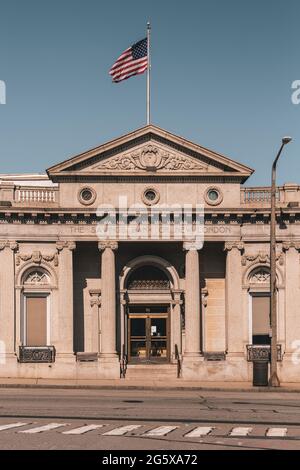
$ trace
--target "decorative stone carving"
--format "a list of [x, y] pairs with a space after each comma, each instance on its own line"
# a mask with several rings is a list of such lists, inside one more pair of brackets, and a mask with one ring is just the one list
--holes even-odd
[[[247, 262], [258, 262], [261, 264], [269, 264], [270, 262], [270, 257], [269, 253], [263, 252], [259, 252], [256, 254], [246, 254], [242, 256], [242, 260], [241, 261], [243, 266], [247, 266]], [[279, 264], [282, 265], [284, 264], [284, 258], [282, 253], [278, 253], [277, 255], [276, 253], [276, 261], [279, 261]]]
[[56, 244], [56, 248], [58, 252], [64, 249], [69, 249], [71, 251], [76, 249], [76, 243], [73, 241], [58, 241]]
[[33, 270], [35, 271], [31, 271], [27, 277], [24, 282], [24, 285], [43, 285], [51, 283], [48, 275], [46, 272], [38, 270]]
[[170, 153], [158, 147], [151, 144], [149, 144], [138, 151], [130, 153], [124, 155], [120, 155], [103, 162], [94, 169], [100, 170], [114, 170], [137, 171], [141, 170], [150, 171], [157, 171], [161, 170], [170, 171], [176, 171], [199, 170], [205, 171], [207, 167], [205, 164], [199, 162], [195, 159], [187, 157], [182, 155]]
[[201, 289], [202, 305], [205, 307], [207, 307], [207, 300], [208, 294], [208, 290], [207, 288], [203, 288]]
[[282, 243], [282, 248], [284, 252], [289, 250], [290, 248], [294, 248], [295, 250], [300, 251], [300, 242], [298, 241], [287, 241]]
[[90, 299], [90, 306], [92, 307], [94, 306], [101, 307], [101, 291], [99, 290], [90, 290], [89, 293], [91, 298]]
[[117, 250], [118, 248], [118, 242], [114, 241], [109, 241], [110, 240], [106, 241], [101, 241], [98, 243], [98, 247], [101, 252], [107, 248], [109, 248], [113, 250]]
[[237, 249], [242, 252], [243, 250], [244, 252], [244, 243], [240, 241], [234, 241], [230, 242], [225, 242], [224, 249], [224, 251], [231, 251], [233, 249]]
[[270, 272], [268, 268], [263, 267], [259, 267], [259, 268], [255, 270], [250, 274], [250, 279], [249, 277], [250, 283], [254, 283], [258, 284], [263, 283], [269, 283], [270, 281]]
[[58, 266], [59, 262], [58, 260], [58, 256], [57, 252], [50, 254], [46, 255], [37, 250], [36, 250], [31, 254], [18, 254], [16, 257], [16, 265], [18, 266], [21, 264], [21, 260], [25, 262], [30, 260], [35, 264], [41, 265], [42, 261], [50, 262], [54, 261], [54, 266]]
[[159, 289], [166, 289], [170, 288], [170, 281], [166, 280], [134, 280], [129, 284], [129, 289], [144, 289], [148, 290]]
[[6, 248], [10, 248], [13, 251], [17, 251], [18, 249], [18, 243], [14, 241], [5, 240], [1, 240], [0, 243], [0, 251]]

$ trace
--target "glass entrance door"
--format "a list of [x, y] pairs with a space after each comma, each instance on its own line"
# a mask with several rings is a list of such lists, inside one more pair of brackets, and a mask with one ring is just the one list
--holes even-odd
[[128, 319], [128, 346], [129, 351], [128, 358], [130, 362], [144, 363], [161, 362], [167, 362], [169, 359], [169, 345], [168, 322], [168, 316], [160, 315], [129, 314]]

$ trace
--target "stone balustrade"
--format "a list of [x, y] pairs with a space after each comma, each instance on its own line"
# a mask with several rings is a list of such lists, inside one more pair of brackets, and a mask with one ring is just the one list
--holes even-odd
[[58, 188], [26, 187], [20, 187], [15, 189], [15, 202], [20, 203], [40, 203], [38, 202], [45, 203], [56, 203], [58, 199]]

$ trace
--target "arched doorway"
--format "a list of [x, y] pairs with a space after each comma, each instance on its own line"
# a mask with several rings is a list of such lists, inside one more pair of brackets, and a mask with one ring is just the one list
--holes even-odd
[[144, 256], [136, 259], [129, 263], [123, 270], [120, 282], [120, 286], [123, 299], [123, 329], [124, 349], [129, 363], [134, 364], [166, 363], [171, 361], [174, 356], [174, 340], [178, 350], [181, 346], [180, 317], [180, 304], [174, 309], [174, 290], [178, 289], [178, 276], [175, 269], [166, 261], [156, 256]]

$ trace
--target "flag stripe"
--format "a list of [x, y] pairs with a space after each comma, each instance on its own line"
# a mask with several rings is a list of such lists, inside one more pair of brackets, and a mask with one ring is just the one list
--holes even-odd
[[147, 65], [145, 68], [140, 70], [140, 68], [138, 71], [134, 71], [125, 75], [123, 75], [118, 78], [114, 80], [114, 82], [118, 82], [126, 79], [131, 77], [132, 76], [139, 74], [141, 74], [147, 69]]
[[116, 68], [120, 66], [120, 64], [127, 63], [125, 62], [130, 62], [132, 60], [132, 56], [131, 52], [129, 52], [122, 58], [118, 59], [115, 63], [111, 68], [110, 70], [114, 70]]
[[130, 60], [123, 62], [122, 63], [122, 64], [115, 68], [110, 70], [110, 74], [113, 75], [119, 71], [120, 70], [122, 70], [132, 66], [135, 65], [142, 63], [147, 63], [147, 58], [142, 58], [134, 61]]
[[113, 78], [118, 78], [120, 75], [125, 74], [132, 71], [133, 70], [137, 69], [142, 68], [145, 66], [147, 66], [147, 62], [143, 61], [142, 63], [128, 65], [127, 67], [122, 67], [124, 68], [119, 69], [115, 72], [112, 75]]
[[139, 41], [128, 48], [121, 54], [115, 62], [110, 69], [109, 73], [112, 77], [113, 82], [119, 82], [128, 78], [135, 75], [143, 73], [147, 70], [148, 66], [148, 49], [147, 38], [146, 38]]

